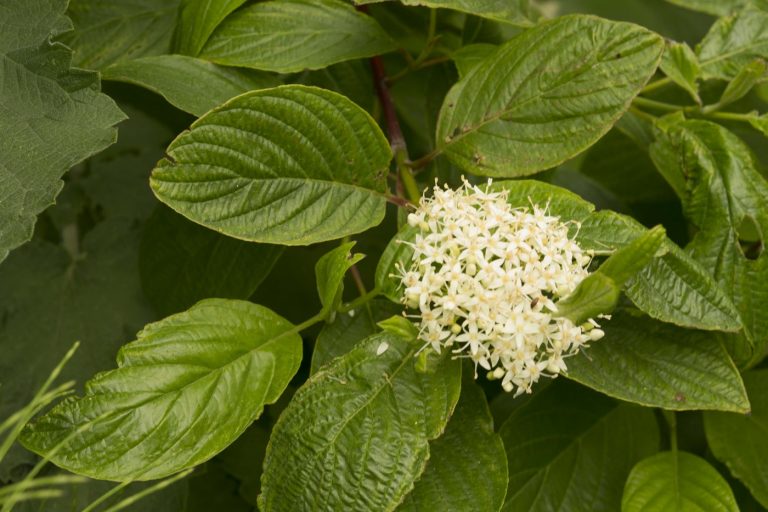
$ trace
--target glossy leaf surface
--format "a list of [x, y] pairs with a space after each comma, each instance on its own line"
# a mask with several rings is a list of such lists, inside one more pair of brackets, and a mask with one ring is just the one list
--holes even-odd
[[301, 340], [291, 324], [266, 308], [242, 301], [208, 299], [183, 312], [147, 326], [138, 334], [136, 341], [124, 346], [118, 354], [118, 369], [99, 374], [88, 382], [84, 396], [67, 399], [33, 423], [24, 431], [22, 442], [28, 449], [50, 456], [54, 463], [73, 472], [106, 480], [146, 480], [160, 478], [205, 461], [234, 441], [261, 412], [265, 404], [275, 402], [297, 370], [301, 359]]
[[168, 147], [168, 157], [160, 162], [152, 174], [151, 185], [159, 199], [192, 220], [229, 236], [257, 242], [291, 245], [304, 245], [341, 237], [368, 229], [383, 220], [385, 180], [392, 153], [382, 133], [371, 117], [345, 97], [322, 89], [293, 85], [252, 92], [239, 96], [199, 119], [188, 132], [183, 133]]

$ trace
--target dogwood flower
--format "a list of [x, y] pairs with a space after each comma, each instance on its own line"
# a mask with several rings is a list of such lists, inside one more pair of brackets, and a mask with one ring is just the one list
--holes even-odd
[[415, 210], [408, 215], [408, 223], [419, 231], [411, 245], [413, 253], [410, 263], [397, 268], [403, 289], [403, 302], [409, 310], [408, 316], [415, 319], [424, 347], [438, 352], [448, 348], [457, 357], [467, 357], [486, 370], [490, 379], [501, 379], [501, 388], [516, 395], [529, 392], [541, 376], [554, 377], [568, 370], [564, 359], [575, 354], [589, 342], [599, 340], [604, 333], [593, 319], [578, 327], [568, 319], [552, 316], [557, 310], [557, 300], [568, 295], [587, 276], [592, 254], [582, 250], [569, 235], [569, 224], [547, 213], [548, 208], [533, 204], [528, 208], [512, 208], [507, 201], [508, 191], [490, 192], [490, 180], [484, 189], [465, 182], [458, 190], [435, 186], [431, 197], [423, 197]]

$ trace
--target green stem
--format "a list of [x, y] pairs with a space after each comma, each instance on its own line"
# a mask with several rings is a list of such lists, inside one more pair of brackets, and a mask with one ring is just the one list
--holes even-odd
[[413, 161], [404, 163], [413, 170], [419, 170], [424, 168], [430, 163], [441, 153], [441, 149], [435, 149], [427, 154]]
[[381, 294], [381, 290], [378, 288], [374, 288], [369, 292], [365, 293], [356, 299], [340, 307], [338, 311], [342, 313], [347, 313], [360, 307], [361, 306], [366, 304], [373, 299], [377, 297]]
[[663, 414], [667, 422], [669, 429], [670, 444], [670, 448], [673, 453], [677, 453], [678, 449], [677, 428], [677, 424], [676, 415], [674, 411], [670, 411], [664, 410]]
[[329, 313], [324, 311], [322, 311], [307, 320], [299, 324], [292, 329], [286, 333], [294, 334], [305, 330], [312, 326], [325, 320]]
[[406, 164], [407, 160], [407, 153], [404, 151], [400, 151], [395, 154], [395, 160], [407, 195], [411, 202], [418, 204], [421, 197], [421, 193], [409, 166]]
[[648, 113], [638, 109], [635, 107], [630, 107], [630, 111], [634, 114], [652, 123], [655, 123], [658, 118]]
[[690, 106], [679, 105], [662, 102], [638, 96], [632, 101], [633, 105], [656, 109], [658, 110], [673, 111], [683, 111], [690, 110]]
[[654, 81], [646, 85], [641, 91], [641, 93], [647, 93], [672, 83], [671, 79], [667, 77]]
[[708, 112], [707, 116], [711, 118], [718, 119], [733, 121], [745, 122], [749, 122], [755, 118], [754, 114], [748, 114], [728, 112]]

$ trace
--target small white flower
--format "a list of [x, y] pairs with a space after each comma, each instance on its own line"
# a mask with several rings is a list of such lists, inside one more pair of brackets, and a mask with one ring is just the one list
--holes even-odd
[[412, 244], [413, 256], [409, 266], [398, 269], [404, 290], [403, 303], [415, 311], [421, 340], [438, 353], [447, 348], [458, 357], [467, 357], [487, 371], [489, 379], [501, 379], [502, 388], [517, 395], [528, 393], [541, 376], [554, 377], [568, 370], [564, 359], [575, 354], [589, 342], [598, 340], [605, 335], [593, 318], [580, 327], [566, 319], [552, 317], [558, 300], [572, 292], [587, 275], [591, 254], [582, 250], [569, 235], [569, 225], [547, 213], [547, 207], [511, 208], [507, 201], [507, 193], [483, 190], [466, 182], [457, 190], [435, 186], [432, 197], [423, 197], [416, 211], [408, 215], [408, 224], [420, 230]]

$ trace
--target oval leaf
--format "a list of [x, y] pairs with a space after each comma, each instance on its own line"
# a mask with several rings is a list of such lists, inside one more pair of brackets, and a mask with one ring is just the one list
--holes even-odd
[[252, 241], [290, 245], [304, 245], [341, 237], [363, 231], [381, 222], [385, 209], [386, 176], [391, 155], [388, 143], [373, 119], [359, 107], [341, 95], [313, 87], [292, 85], [248, 93], [237, 97], [199, 119], [188, 132], [181, 134], [168, 148], [168, 157], [160, 162], [151, 177], [151, 186], [159, 199], [192, 220], [233, 237]]
[[[384, 331], [368, 338], [346, 354], [320, 369], [296, 394], [275, 425], [265, 458], [260, 509], [266, 512], [305, 510], [392, 510], [412, 488], [415, 481], [424, 469], [429, 453], [429, 441], [441, 435], [459, 397], [461, 374], [459, 362], [443, 357], [435, 372], [417, 373], [414, 367], [414, 356], [421, 346]], [[379, 348], [385, 343], [387, 347], [382, 353]]]
[[749, 488], [753, 495], [764, 507], [768, 508], [768, 444], [765, 439], [768, 431], [768, 369], [745, 372], [744, 381], [752, 403], [751, 414], [704, 412], [704, 423], [708, 444], [716, 458], [726, 464], [733, 475], [744, 483]]
[[494, 432], [492, 418], [482, 389], [473, 381], [465, 379], [462, 386], [460, 399], [443, 435], [430, 443], [430, 457], [426, 469], [412, 491], [398, 508], [398, 512], [439, 510], [455, 512], [498, 511], [503, 504], [507, 486], [507, 462], [503, 444], [499, 435]]
[[227, 18], [214, 32], [201, 52], [203, 58], [217, 63], [285, 73], [300, 71], [306, 69], [320, 69], [339, 62], [373, 56], [395, 50], [394, 43], [374, 19], [355, 10], [353, 6], [340, 0], [272, 0], [255, 4], [242, 9]]
[[684, 329], [645, 318], [619, 312], [602, 324], [606, 334], [603, 340], [592, 343], [589, 349], [568, 360], [568, 377], [601, 392], [623, 400], [647, 406], [675, 410], [698, 410], [702, 409], [747, 412], [750, 406], [739, 372], [714, 333]]
[[700, 511], [739, 512], [734, 495], [724, 478], [708, 463], [703, 459], [690, 453], [679, 452], [662, 452], [640, 462], [632, 470], [627, 481], [621, 507], [622, 512], [666, 512], [671, 511], [688, 512]]
[[84, 396], [66, 400], [26, 428], [21, 439], [27, 448], [51, 459], [58, 466], [92, 478], [118, 481], [158, 479], [207, 460], [233, 442], [261, 412], [265, 404], [275, 402], [298, 369], [302, 350], [301, 338], [290, 323], [266, 308], [244, 301], [210, 299], [199, 303], [187, 311], [146, 326], [138, 335], [136, 341], [124, 346], [118, 354], [118, 369], [99, 374], [87, 383]]
[[481, 175], [510, 177], [526, 175], [554, 166], [579, 153], [591, 145], [610, 129], [628, 107], [632, 99], [653, 74], [660, 60], [664, 46], [662, 38], [636, 25], [613, 22], [593, 17], [574, 15], [543, 23], [515, 37], [478, 65], [451, 89], [443, 104], [437, 130], [438, 147], [457, 165], [466, 171]]
[[528, 401], [514, 409], [499, 431], [506, 449], [509, 467], [509, 485], [504, 511], [521, 511], [582, 510], [588, 502], [590, 510], [617, 510], [621, 501], [622, 488], [632, 466], [658, 449], [659, 437], [657, 423], [651, 410], [619, 403], [573, 383], [560, 379], [534, 394]]

